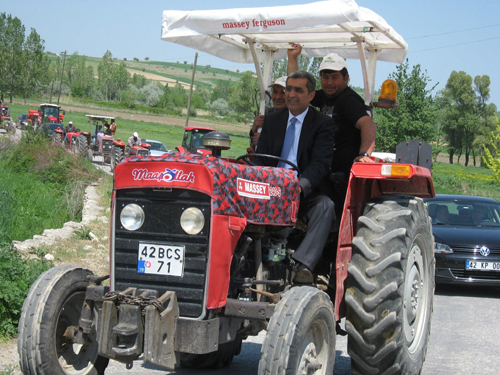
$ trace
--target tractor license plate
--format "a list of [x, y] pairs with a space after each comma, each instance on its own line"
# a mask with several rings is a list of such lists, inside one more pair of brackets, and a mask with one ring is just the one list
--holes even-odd
[[465, 265], [465, 269], [467, 270], [488, 271], [500, 271], [500, 262], [483, 262], [485, 261], [479, 262], [477, 261], [467, 260]]
[[183, 275], [185, 247], [166, 244], [160, 244], [140, 243], [138, 251], [138, 265], [137, 272], [140, 273], [164, 275], [182, 277]]

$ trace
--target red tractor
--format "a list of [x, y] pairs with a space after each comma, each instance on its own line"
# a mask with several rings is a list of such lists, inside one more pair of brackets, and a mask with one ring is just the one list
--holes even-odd
[[15, 125], [10, 114], [10, 108], [6, 105], [2, 104], [0, 107], [0, 128], [4, 129], [7, 132], [14, 132], [15, 130]]
[[204, 147], [203, 143], [203, 139], [204, 135], [211, 132], [216, 130], [210, 128], [189, 126], [184, 128], [184, 134], [183, 139], [182, 146], [176, 147], [176, 151], [183, 153], [198, 153], [204, 155], [210, 154], [210, 150]]
[[115, 140], [111, 148], [110, 161], [110, 169], [114, 170], [117, 164], [121, 162], [125, 157], [134, 156], [148, 156], [150, 153], [150, 149], [151, 145], [147, 143], [142, 142], [141, 146], [134, 146], [130, 147], [123, 142], [118, 138], [116, 142]]
[[[97, 115], [86, 115], [89, 123], [89, 138], [87, 140], [92, 154], [88, 153], [91, 161], [94, 156], [98, 155], [103, 157], [104, 163], [110, 163], [112, 156], [113, 146], [115, 142], [113, 137], [109, 131], [109, 124], [114, 121], [114, 117]], [[92, 136], [90, 136], [91, 130], [92, 132]]]
[[44, 103], [39, 106], [38, 110], [29, 110], [28, 116], [28, 120], [32, 125], [34, 130], [40, 129], [43, 126], [48, 133], [52, 134], [55, 129], [62, 128], [63, 118], [64, 120], [65, 111], [61, 109], [60, 105]]
[[[347, 334], [353, 374], [420, 374], [429, 341], [434, 289], [434, 242], [428, 209], [422, 198], [435, 196], [431, 172], [431, 147], [423, 141], [404, 142], [396, 148], [396, 163], [355, 163], [351, 168], [342, 214], [325, 249], [323, 267], [316, 269], [312, 285], [293, 285], [294, 271], [291, 256], [304, 236], [305, 226], [297, 218], [300, 201], [299, 178], [291, 169], [251, 166], [251, 160], [259, 154], [245, 154], [235, 160], [221, 158], [221, 152], [230, 148], [230, 138], [222, 132], [204, 136], [204, 147], [211, 150], [211, 155], [183, 152], [160, 156], [131, 156], [115, 167], [111, 205], [110, 276], [96, 276], [87, 268], [65, 265], [48, 270], [34, 283], [23, 306], [19, 326], [19, 350], [21, 369], [24, 374], [103, 374], [110, 358], [125, 364], [128, 370], [140, 356], [147, 363], [172, 371], [176, 365], [205, 369], [227, 366], [240, 351], [242, 341], [266, 329], [258, 373], [272, 375], [295, 374], [331, 375], [334, 371], [336, 334]], [[406, 43], [379, 15], [356, 6], [355, 2], [333, 1], [283, 7], [240, 9], [238, 22], [216, 23], [223, 11], [164, 12], [163, 40], [171, 40], [241, 62], [253, 56], [256, 68], [262, 60], [269, 79], [274, 55], [285, 57], [289, 43], [299, 39], [311, 57], [342, 49], [350, 57], [358, 50], [360, 60], [374, 75], [377, 58], [398, 62], [405, 61]], [[366, 86], [367, 101], [375, 90]], [[282, 22], [283, 14], [296, 15]], [[373, 75], [364, 82], [374, 83]], [[109, 277], [109, 286], [101, 284]], [[339, 324], [345, 318], [344, 330]]]

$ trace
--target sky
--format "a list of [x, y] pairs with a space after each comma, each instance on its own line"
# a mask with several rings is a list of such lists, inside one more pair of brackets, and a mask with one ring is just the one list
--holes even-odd
[[[84, 1], [52, 0], [0, 0], [0, 11], [19, 18], [26, 29], [26, 36], [33, 27], [45, 42], [45, 50], [56, 53], [65, 52], [101, 58], [108, 49], [115, 58], [130, 60], [134, 58], [171, 62], [182, 61], [194, 62], [195, 50], [161, 40], [161, 20], [163, 10], [202, 10], [306, 4], [312, 2], [307, 0], [276, 0], [272, 2], [260, 0], [219, 0], [215, 2], [203, 0], [170, 1], [148, 0], [88, 0]], [[489, 103], [495, 103], [500, 109], [500, 0], [486, 0], [465, 1], [460, 0], [357, 0], [358, 5], [370, 9], [381, 16], [405, 39], [409, 46], [407, 57], [411, 68], [419, 63], [430, 79], [428, 89], [437, 84], [433, 94], [444, 88], [452, 71], [464, 71], [473, 78], [478, 75], [487, 75], [491, 78]], [[238, 64], [214, 57], [206, 53], [198, 53], [198, 64], [233, 70], [256, 70], [252, 64]], [[360, 64], [355, 60], [347, 60], [352, 85], [363, 87]], [[395, 64], [380, 62], [377, 66], [376, 88], [397, 68]]]

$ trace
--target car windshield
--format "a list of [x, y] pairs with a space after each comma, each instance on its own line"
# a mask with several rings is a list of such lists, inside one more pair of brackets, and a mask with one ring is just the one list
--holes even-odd
[[151, 146], [151, 150], [161, 151], [168, 152], [168, 150], [164, 144], [160, 142], [154, 141], [150, 141], [146, 140], [145, 142], [150, 144]]
[[427, 202], [429, 210], [429, 215], [432, 219], [432, 223], [436, 225], [484, 226], [491, 226], [500, 227], [500, 204], [488, 203], [480, 202], [472, 200], [433, 200]]

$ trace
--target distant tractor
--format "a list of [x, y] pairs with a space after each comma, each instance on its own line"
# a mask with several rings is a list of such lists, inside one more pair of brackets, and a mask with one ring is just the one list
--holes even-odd
[[[97, 115], [86, 115], [89, 123], [89, 139], [87, 139], [91, 153], [89, 153], [90, 160], [97, 155], [102, 156], [104, 163], [111, 163], [112, 147], [115, 142], [109, 131], [109, 124], [114, 121], [114, 117]], [[102, 133], [98, 132], [101, 127]]]
[[15, 124], [14, 124], [10, 115], [10, 110], [8, 106], [2, 104], [0, 108], [0, 128], [5, 129], [6, 133], [7, 132], [15, 131]]
[[33, 127], [33, 130], [39, 129], [43, 126], [49, 134], [53, 134], [54, 130], [58, 128], [61, 129], [65, 113], [65, 111], [61, 109], [61, 106], [54, 104], [50, 104], [44, 103], [39, 106], [38, 110], [29, 110], [28, 117], [28, 121], [30, 121]]
[[183, 153], [198, 153], [204, 155], [211, 154], [211, 151], [203, 146], [203, 138], [205, 134], [215, 131], [215, 129], [200, 127], [195, 127], [192, 126], [184, 128], [184, 132], [183, 141], [181, 146], [176, 147], [176, 151]]
[[110, 169], [113, 170], [119, 162], [120, 163], [125, 157], [134, 156], [150, 156], [150, 149], [151, 145], [147, 143], [142, 142], [141, 146], [134, 146], [130, 147], [123, 142], [119, 139], [113, 143], [111, 151], [110, 164]]

